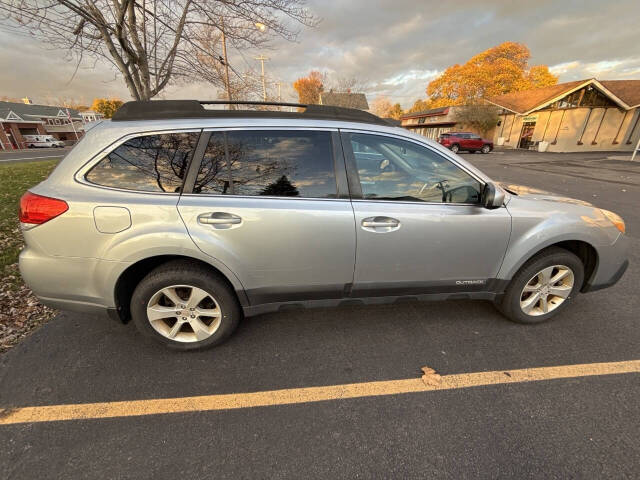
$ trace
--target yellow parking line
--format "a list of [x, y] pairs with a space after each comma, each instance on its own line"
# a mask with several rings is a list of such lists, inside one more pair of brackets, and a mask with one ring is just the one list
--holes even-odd
[[109, 418], [205, 411], [210, 411], [295, 404], [325, 401], [465, 388], [490, 385], [518, 383], [582, 377], [631, 373], [640, 373], [640, 360], [618, 362], [583, 364], [500, 371], [479, 372], [447, 375], [427, 381], [419, 378], [300, 388], [244, 393], [158, 399], [44, 406], [11, 408], [0, 410], [0, 425], [24, 423]]

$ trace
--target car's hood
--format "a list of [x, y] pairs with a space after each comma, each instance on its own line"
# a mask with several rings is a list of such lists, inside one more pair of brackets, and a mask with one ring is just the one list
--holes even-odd
[[498, 182], [499, 185], [508, 192], [512, 193], [520, 197], [537, 200], [559, 202], [593, 207], [591, 203], [585, 201], [564, 196], [563, 195], [550, 192], [523, 185], [511, 184], [504, 182]]

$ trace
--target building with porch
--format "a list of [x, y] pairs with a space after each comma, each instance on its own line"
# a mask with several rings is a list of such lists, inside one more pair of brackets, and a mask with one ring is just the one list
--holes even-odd
[[83, 118], [77, 110], [64, 107], [0, 101], [0, 150], [22, 149], [26, 147], [23, 135], [50, 135], [71, 145], [80, 139], [84, 132]]
[[[491, 139], [493, 135], [493, 128], [485, 132], [480, 132], [475, 126], [465, 124], [463, 113], [465, 106], [447, 106], [445, 107], [435, 108], [417, 112], [407, 113], [401, 117], [401, 126], [413, 132], [421, 135], [436, 141], [441, 134], [453, 131], [462, 131], [474, 133], [484, 138]], [[486, 107], [489, 109], [494, 109], [494, 107]]]
[[632, 151], [640, 136], [640, 80], [607, 80], [587, 79], [542, 88], [511, 93], [486, 99], [490, 103], [500, 107], [498, 125], [494, 132], [494, 142], [496, 146], [558, 152], [597, 151]]

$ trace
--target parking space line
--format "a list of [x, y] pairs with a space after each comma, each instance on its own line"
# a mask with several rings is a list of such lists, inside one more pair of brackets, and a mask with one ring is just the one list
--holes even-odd
[[582, 364], [499, 371], [479, 372], [445, 375], [435, 382], [426, 382], [418, 378], [299, 388], [232, 394], [221, 394], [201, 396], [111, 402], [25, 407], [0, 409], [0, 425], [27, 423], [111, 418], [191, 412], [212, 411], [308, 403], [326, 401], [467, 388], [481, 386], [520, 383], [583, 377], [635, 373], [640, 373], [640, 360], [618, 362]]

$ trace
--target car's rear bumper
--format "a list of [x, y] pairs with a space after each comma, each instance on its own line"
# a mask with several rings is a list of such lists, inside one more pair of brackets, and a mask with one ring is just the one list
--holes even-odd
[[125, 269], [128, 263], [106, 261], [93, 258], [89, 258], [54, 256], [41, 252], [38, 248], [25, 247], [19, 256], [19, 266], [21, 274], [25, 282], [42, 303], [56, 309], [80, 312], [91, 314], [108, 314], [109, 309], [115, 309], [114, 288], [118, 273]]
[[602, 248], [598, 248], [598, 259], [595, 271], [583, 288], [582, 292], [590, 292], [599, 290], [613, 286], [621, 279], [629, 265], [628, 254], [630, 240], [622, 233], [612, 245]]

